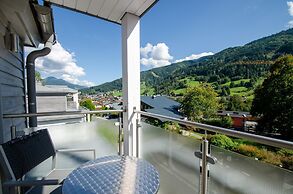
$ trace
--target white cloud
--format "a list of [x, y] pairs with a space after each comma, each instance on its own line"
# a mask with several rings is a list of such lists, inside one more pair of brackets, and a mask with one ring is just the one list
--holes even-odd
[[63, 74], [61, 77], [61, 79], [62, 79], [73, 84], [77, 84], [82, 86], [86, 86], [88, 87], [96, 85], [92, 82], [85, 80], [80, 80], [77, 78], [71, 75], [67, 74]]
[[289, 21], [287, 26], [290, 28], [293, 28], [293, 20]]
[[140, 49], [140, 53], [143, 58], [148, 58], [150, 53], [151, 53], [152, 49], [153, 49], [153, 45], [149, 43], [147, 43], [145, 47], [141, 48]]
[[204, 53], [197, 54], [193, 54], [189, 56], [182, 59], [175, 60], [175, 64], [176, 63], [188, 60], [195, 60], [205, 56], [209, 56], [215, 54], [211, 52], [202, 52]]
[[[40, 73], [45, 77], [50, 76], [54, 76], [54, 77], [63, 79], [71, 83], [86, 86], [90, 86], [94, 85], [94, 83], [84, 80], [80, 80], [80, 77], [85, 76], [85, 72], [83, 68], [77, 65], [77, 62], [74, 53], [68, 51], [64, 48], [62, 46], [58, 41], [52, 48], [50, 54], [44, 57], [38, 58], [36, 61], [36, 70], [41, 72]], [[26, 53], [28, 53], [34, 50], [35, 49], [30, 48], [26, 48]], [[44, 46], [42, 45], [37, 49], [40, 49]]]
[[287, 2], [287, 4], [289, 8], [288, 10], [290, 15], [293, 16], [293, 1], [289, 1], [291, 2]]
[[141, 56], [141, 64], [147, 67], [153, 68], [156, 67], [160, 67], [165, 66], [171, 64], [171, 60], [174, 58], [169, 54], [169, 49], [167, 45], [164, 43], [158, 43], [157, 45], [153, 46], [153, 45], [149, 43], [148, 42], [144, 48], [143, 46], [140, 50]]
[[173, 57], [169, 53], [169, 47], [164, 43], [159, 43], [156, 45], [152, 45], [151, 43], [147, 43], [144, 47], [140, 48], [141, 59], [140, 62], [143, 65], [149, 68], [153, 68], [165, 66], [170, 64], [173, 63], [181, 62], [187, 60], [193, 60], [198, 59], [205, 56], [213, 55], [215, 53], [209, 52], [205, 52], [198, 54], [193, 54], [187, 57], [173, 61]]
[[153, 59], [158, 60], [171, 60], [174, 58], [169, 54], [169, 50], [168, 46], [164, 43], [159, 43], [155, 46], [153, 46], [153, 49], [151, 53]]
[[[287, 2], [288, 7], [288, 11], [291, 17], [292, 15], [293, 17], [293, 1], [288, 1], [290, 2]], [[288, 22], [287, 27], [289, 28], [293, 28], [293, 20], [292, 20]]]
[[156, 60], [152, 58], [142, 58], [141, 60], [141, 64], [151, 68], [160, 67], [164, 66], [169, 65], [172, 63], [167, 60]]

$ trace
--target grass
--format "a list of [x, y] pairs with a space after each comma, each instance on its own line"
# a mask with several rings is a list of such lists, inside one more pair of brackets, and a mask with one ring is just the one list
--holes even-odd
[[186, 83], [188, 84], [187, 85], [192, 87], [197, 86], [201, 83], [198, 81], [190, 81]]
[[[248, 88], [244, 87], [233, 87], [235, 88], [230, 88], [231, 96], [233, 95], [237, 95], [244, 96], [250, 99], [253, 99], [254, 95], [254, 94], [253, 90], [249, 90]], [[173, 91], [176, 95], [183, 94], [186, 92], [186, 88], [180, 88], [182, 89], [173, 90]], [[199, 82], [197, 81], [191, 81], [187, 82], [187, 85], [190, 86], [195, 86], [199, 85]], [[244, 80], [249, 80], [247, 79], [241, 79]], [[238, 81], [240, 82], [239, 79]]]
[[186, 92], [186, 88], [182, 88], [182, 89], [173, 90], [173, 91], [175, 95], [184, 94]]
[[187, 86], [191, 86], [191, 87], [199, 85], [201, 83], [198, 81], [194, 81], [191, 77], [187, 77], [178, 81], [182, 82], [186, 81]]
[[261, 85], [263, 82], [265, 78], [261, 77], [262, 78], [258, 79], [254, 85], [255, 87]]
[[140, 88], [141, 86], [140, 90], [141, 88], [141, 94], [144, 95], [146, 94], [150, 96], [155, 94], [155, 89], [151, 87], [147, 87], [145, 83], [146, 82], [142, 82]]
[[[234, 88], [230, 88], [230, 96], [237, 95], [243, 96], [250, 100], [252, 100], [254, 97], [254, 91], [253, 89], [249, 89], [245, 87], [232, 87]], [[199, 85], [200, 83], [199, 81], [195, 81], [194, 82], [193, 77], [185, 77], [187, 78], [180, 79], [179, 82], [186, 82], [187, 87], [186, 88], [182, 88], [174, 90], [172, 90], [175, 95], [182, 95], [185, 93], [188, 86], [194, 87], [195, 86]], [[147, 87], [143, 81], [141, 84], [141, 94], [145, 94], [145, 93], [149, 95], [153, 95], [156, 93], [155, 92], [154, 88]], [[250, 81], [250, 79], [240, 79], [232, 82], [236, 84], [234, 85], [238, 85], [242, 82], [246, 83]], [[259, 78], [261, 79], [258, 79], [254, 86], [256, 87], [257, 86], [262, 84], [264, 80], [264, 78]], [[228, 82], [224, 84], [221, 84], [222, 88], [224, 86], [230, 86], [231, 82], [231, 81]], [[222, 91], [220, 90], [216, 91], [219, 93]]]
[[236, 95], [238, 95], [246, 97], [248, 99], [253, 99], [254, 97], [254, 91], [253, 89], [249, 90], [248, 88], [244, 87], [237, 87], [233, 88], [230, 88], [231, 96]]
[[245, 87], [233, 87], [235, 88], [231, 88], [230, 91], [233, 93], [240, 93], [248, 91], [247, 90], [247, 88]]
[[[244, 83], [251, 81], [249, 80], [251, 79], [239, 79], [241, 80], [232, 81], [236, 84], [240, 84], [242, 80]], [[221, 86], [229, 86], [231, 83], [231, 81], [227, 82], [225, 84], [221, 84]]]
[[173, 90], [174, 94], [177, 95], [184, 94], [186, 92], [187, 87], [191, 87], [193, 87], [199, 85], [200, 83], [199, 81], [195, 81], [190, 77], [185, 77], [187, 78], [180, 79], [179, 82], [185, 82], [186, 80], [186, 85], [188, 86], [185, 88], [184, 88]]
[[249, 96], [248, 93], [249, 92], [251, 91], [249, 90], [245, 87], [233, 87], [235, 88], [230, 88], [230, 90], [231, 94], [230, 94], [231, 96], [236, 95], [245, 96]]
[[121, 97], [122, 95], [122, 91], [114, 90], [116, 91], [113, 91], [112, 95], [113, 93], [113, 96]]

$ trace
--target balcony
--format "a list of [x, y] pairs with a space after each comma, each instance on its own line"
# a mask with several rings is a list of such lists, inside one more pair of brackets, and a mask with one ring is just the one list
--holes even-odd
[[[132, 0], [127, 3], [123, 1], [107, 1], [101, 0], [85, 1], [77, 0], [76, 3], [70, 4], [54, 0], [45, 0], [44, 6], [39, 6], [37, 1], [24, 1], [21, 5], [17, 0], [11, 1], [6, 0], [0, 7], [1, 19], [4, 15], [3, 36], [11, 41], [1, 47], [1, 69], [3, 73], [1, 79], [0, 118], [1, 144], [15, 137], [15, 126], [20, 133], [33, 131], [44, 127], [37, 127], [37, 121], [36, 117], [72, 115], [85, 115], [88, 121], [92, 120], [86, 115], [106, 113], [101, 111], [91, 112], [74, 112], [36, 113], [35, 68], [35, 59], [46, 54], [51, 51], [52, 45], [55, 40], [55, 35], [51, 4], [55, 5], [121, 25], [122, 57], [123, 126], [123, 135], [121, 130], [122, 123], [120, 118], [120, 124], [116, 125], [114, 120], [107, 120], [94, 117], [91, 122], [45, 126], [49, 131], [56, 149], [95, 148], [98, 157], [107, 155], [120, 154], [141, 157], [151, 162], [160, 171], [160, 193], [205, 193], [247, 193], [266, 194], [275, 193], [282, 194], [293, 193], [293, 179], [292, 172], [212, 146], [211, 155], [217, 158], [217, 162], [213, 165], [207, 163], [211, 157], [208, 153], [207, 142], [198, 156], [203, 158], [202, 162], [194, 155], [195, 151], [200, 149], [200, 141], [185, 137], [139, 121], [142, 116], [163, 119], [209, 131], [246, 139], [271, 146], [293, 149], [293, 143], [247, 134], [226, 129], [143, 112], [140, 111], [140, 19], [158, 0]], [[57, 168], [75, 168], [92, 157], [86, 153], [59, 153], [58, 158]], [[45, 175], [50, 168], [52, 162], [48, 160], [41, 164], [35, 169], [30, 172], [26, 178], [33, 179]], [[45, 47], [41, 50], [32, 53], [25, 70], [23, 50], [23, 45], [37, 47], [39, 43], [44, 43]], [[28, 124], [29, 117], [29, 125], [34, 128], [21, 129]], [[15, 114], [28, 112], [30, 114]], [[96, 6], [89, 6], [92, 2]], [[14, 48], [16, 44], [20, 49]], [[28, 102], [25, 98], [28, 94]], [[42, 12], [44, 8], [46, 15]]]
[[[142, 121], [138, 131], [138, 156], [145, 159], [154, 165], [158, 169], [160, 176], [160, 188], [158, 193], [162, 194], [183, 193], [198, 193], [201, 189], [202, 176], [200, 173], [200, 160], [194, 154], [195, 151], [200, 149], [201, 142], [192, 138], [183, 136], [152, 125]], [[213, 165], [209, 164], [207, 167], [208, 177], [207, 185], [208, 193], [227, 194], [239, 193], [264, 194], [288, 194], [293, 192], [293, 172], [268, 164], [256, 160], [215, 146], [211, 146], [211, 155], [217, 159], [217, 163]], [[87, 122], [62, 125], [52, 125], [38, 128], [48, 128], [56, 149], [94, 148], [98, 157], [123, 153], [123, 145], [119, 136], [121, 129], [117, 119], [108, 120], [104, 118], [93, 116], [91, 121]], [[77, 153], [69, 154], [61, 153], [58, 157], [57, 168], [76, 168], [82, 163], [91, 159], [91, 154], [87, 153]], [[218, 132], [229, 133], [233, 136], [247, 136], [248, 139], [252, 139], [256, 142], [288, 148], [292, 148], [292, 142], [288, 142], [247, 134], [243, 134], [226, 129]], [[30, 172], [27, 178], [36, 178], [45, 175], [50, 170], [51, 160], [48, 160]], [[162, 118], [176, 121], [176, 118], [168, 118], [165, 116], [137, 111], [136, 114], [140, 114], [143, 117]], [[201, 129], [222, 130], [216, 127], [202, 124]], [[185, 124], [190, 126], [195, 123], [180, 120], [181, 124]], [[14, 117], [17, 115], [7, 115], [6, 118], [10, 117]], [[38, 114], [44, 116], [50, 113]], [[105, 113], [108, 111], [95, 111]], [[31, 129], [24, 129], [27, 132]]]

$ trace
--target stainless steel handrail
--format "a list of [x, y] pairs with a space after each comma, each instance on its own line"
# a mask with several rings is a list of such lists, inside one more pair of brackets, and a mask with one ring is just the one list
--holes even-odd
[[200, 123], [184, 120], [179, 119], [162, 115], [140, 111], [133, 111], [136, 113], [140, 114], [144, 116], [155, 118], [164, 119], [169, 121], [173, 121], [179, 123], [183, 125], [195, 127], [205, 130], [224, 134], [230, 136], [239, 138], [243, 138], [255, 142], [267, 145], [276, 147], [283, 148], [293, 149], [293, 142], [286, 141], [278, 139], [263, 136], [242, 132], [233, 130], [215, 126]]
[[3, 118], [15, 118], [32, 117], [36, 116], [38, 117], [47, 116], [51, 116], [68, 115], [78, 115], [91, 114], [95, 114], [102, 113], [100, 114], [113, 113], [120, 113], [124, 111], [122, 110], [101, 110], [97, 111], [70, 111], [54, 112], [50, 112], [32, 113], [14, 114], [3, 114]]

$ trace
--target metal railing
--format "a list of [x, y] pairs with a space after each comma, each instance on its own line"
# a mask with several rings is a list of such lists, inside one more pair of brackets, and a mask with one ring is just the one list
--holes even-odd
[[50, 112], [32, 113], [14, 114], [5, 114], [4, 113], [3, 118], [15, 118], [32, 117], [36, 116], [38, 117], [47, 116], [51, 116], [68, 115], [81, 115], [96, 114], [117, 113], [121, 113], [124, 111], [122, 110], [100, 110], [96, 111], [68, 111], [54, 112]]
[[[175, 118], [157, 114], [140, 111], [133, 111], [142, 116], [154, 118], [158, 119], [162, 119], [165, 121], [172, 121], [187, 126], [195, 127], [207, 131], [219, 133], [234, 137], [247, 139], [258, 143], [281, 148], [293, 149], [293, 142], [286, 141], [272, 138], [253, 134], [242, 132], [215, 126], [199, 123]], [[210, 156], [209, 152], [209, 148], [208, 141], [205, 136], [202, 141], [201, 150], [194, 153], [196, 157], [198, 157], [201, 161], [200, 181], [199, 194], [208, 194], [208, 185], [207, 187], [208, 179], [208, 163], [215, 164], [217, 160], [215, 157]]]
[[178, 119], [171, 117], [161, 115], [152, 113], [148, 113], [143, 111], [134, 111], [137, 113], [142, 115], [143, 116], [166, 120], [171, 121], [173, 121], [183, 125], [199, 128], [207, 131], [219, 133], [234, 137], [247, 139], [252, 141], [258, 143], [270, 146], [281, 148], [293, 149], [293, 142], [286, 141], [278, 139], [248, 133], [244, 132], [237, 131], [225, 128], [209, 125], [190, 121]]
[[[179, 119], [162, 115], [140, 111], [134, 110], [134, 114], [137, 114], [138, 119], [140, 114], [142, 116], [176, 122], [183, 125], [188, 126], [195, 127], [207, 131], [219, 133], [238, 138], [243, 138], [255, 142], [266, 145], [271, 146], [282, 148], [293, 149], [293, 142], [286, 141], [258, 135], [242, 132], [220, 127]], [[16, 118], [31, 117], [35, 116], [39, 117], [44, 116], [70, 115], [85, 115], [85, 116], [93, 114], [119, 113], [118, 119], [119, 123], [118, 144], [118, 154], [122, 154], [122, 148], [121, 144], [122, 140], [122, 114], [123, 110], [101, 110], [97, 111], [78, 111], [56, 112], [30, 113], [20, 114], [7, 114], [3, 115], [3, 118]], [[208, 150], [208, 142], [205, 137], [202, 142], [202, 151], [198, 152], [194, 154], [202, 160], [202, 166], [200, 184], [200, 194], [206, 194], [207, 192], [208, 169], [207, 167], [208, 163], [213, 164], [216, 162], [216, 159], [209, 155]], [[136, 130], [141, 126], [137, 123], [138, 128]], [[139, 123], [139, 119], [135, 120]], [[138, 140], [136, 143], [139, 144]]]

